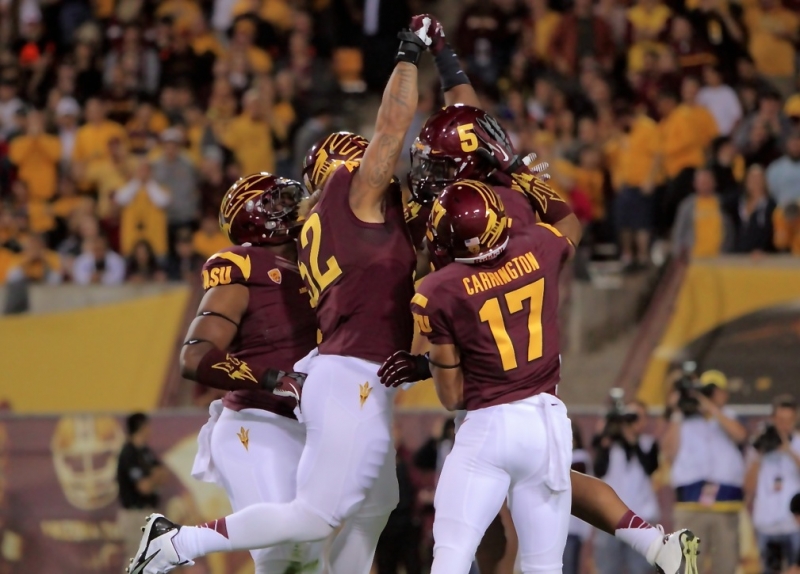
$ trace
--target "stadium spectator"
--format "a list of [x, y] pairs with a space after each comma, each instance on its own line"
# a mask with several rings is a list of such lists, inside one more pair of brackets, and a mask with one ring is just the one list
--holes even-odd
[[311, 113], [309, 118], [299, 127], [295, 136], [294, 163], [292, 172], [292, 176], [298, 180], [302, 180], [302, 166], [306, 153], [313, 144], [326, 135], [334, 131], [333, 126], [333, 117], [329, 108], [324, 105], [319, 105]]
[[756, 109], [750, 112], [742, 121], [734, 132], [734, 141], [738, 149], [743, 150], [747, 147], [754, 126], [759, 125], [763, 126], [771, 137], [781, 145], [783, 145], [792, 128], [791, 121], [782, 113], [780, 95], [770, 89], [764, 89], [758, 94]]
[[216, 131], [216, 136], [222, 144], [232, 152], [240, 170], [243, 175], [264, 171], [271, 172], [275, 171], [275, 162], [271, 131], [268, 121], [267, 105], [257, 89], [251, 89], [246, 92], [242, 98], [243, 113], [233, 119], [225, 129]]
[[55, 110], [57, 133], [61, 146], [60, 170], [64, 173], [71, 173], [71, 166], [74, 148], [78, 130], [78, 122], [80, 115], [80, 106], [72, 97], [64, 97], [59, 99], [56, 105]]
[[665, 89], [659, 94], [657, 104], [660, 118], [659, 126], [661, 147], [660, 152], [660, 161], [667, 179], [663, 197], [656, 209], [661, 214], [660, 230], [665, 233], [673, 224], [678, 206], [691, 191], [690, 183], [695, 169], [702, 166], [705, 161], [705, 152], [703, 146], [706, 136], [703, 132], [698, 132], [694, 123], [694, 115], [688, 105], [680, 105], [677, 93]]
[[159, 490], [167, 481], [168, 473], [148, 444], [151, 430], [149, 418], [144, 413], [136, 413], [129, 416], [126, 421], [127, 440], [119, 455], [116, 477], [121, 508], [118, 514], [118, 525], [123, 538], [124, 556], [132, 555], [137, 551], [140, 539], [140, 528], [146, 517], [159, 506]]
[[753, 504], [753, 525], [756, 530], [764, 574], [781, 574], [785, 567], [794, 565], [800, 557], [800, 527], [793, 517], [791, 510], [792, 497], [800, 491], [800, 436], [795, 432], [798, 420], [796, 399], [790, 395], [778, 395], [773, 401], [771, 418], [762, 433], [754, 442], [756, 453], [747, 471], [745, 489], [748, 498]]
[[681, 106], [688, 109], [691, 120], [695, 127], [700, 144], [704, 149], [708, 147], [715, 137], [719, 136], [719, 128], [713, 114], [705, 107], [697, 101], [701, 85], [699, 78], [692, 76], [685, 76], [681, 84]]
[[745, 173], [745, 165], [744, 158], [739, 154], [730, 137], [721, 136], [712, 141], [710, 169], [714, 175], [719, 193], [727, 203], [736, 202], [741, 192], [741, 186]]
[[203, 265], [206, 259], [194, 251], [192, 236], [192, 231], [188, 228], [178, 229], [176, 236], [174, 253], [170, 254], [166, 268], [167, 276], [170, 281], [179, 281], [196, 282], [198, 278]]
[[553, 35], [550, 47], [550, 60], [555, 70], [563, 76], [569, 76], [575, 74], [581, 67], [585, 60], [597, 62], [606, 71], [610, 71], [612, 66], [615, 52], [615, 47], [611, 29], [605, 21], [593, 13], [591, 0], [575, 0], [571, 11], [563, 15]]
[[106, 107], [104, 102], [95, 97], [87, 101], [85, 109], [86, 124], [78, 129], [73, 150], [73, 174], [76, 180], [83, 189], [88, 188], [87, 173], [95, 163], [109, 158], [109, 141], [116, 138], [126, 143], [126, 134], [123, 127], [119, 124], [106, 119]]
[[81, 285], [99, 284], [108, 285], [118, 285], [124, 282], [126, 270], [126, 264], [124, 258], [109, 249], [106, 237], [101, 235], [85, 240], [82, 254], [75, 259], [72, 271], [72, 278], [75, 283]]
[[209, 215], [202, 218], [199, 229], [194, 234], [192, 238], [193, 251], [206, 259], [222, 250], [232, 245], [227, 237], [221, 232], [218, 219], [216, 216]]
[[55, 194], [57, 182], [57, 169], [61, 156], [61, 145], [58, 137], [48, 134], [44, 130], [44, 118], [42, 112], [35, 110], [31, 110], [26, 115], [26, 128], [24, 134], [14, 138], [9, 147], [9, 158], [17, 166], [19, 179], [27, 185], [29, 201], [47, 201]]
[[23, 109], [24, 104], [17, 94], [17, 80], [3, 75], [0, 79], [0, 139], [7, 139], [14, 129], [15, 120], [14, 119], [17, 112]]
[[23, 282], [27, 284], [36, 283], [57, 284], [61, 282], [61, 272], [60, 263], [57, 253], [47, 249], [44, 238], [37, 234], [27, 234], [21, 243], [22, 251], [11, 260], [6, 277], [6, 282], [10, 284]]
[[[189, 158], [182, 150], [184, 136], [180, 128], [168, 128], [161, 135], [162, 148], [163, 154], [153, 162], [152, 167], [153, 180], [171, 196], [166, 212], [170, 235], [178, 228], [188, 225], [195, 225], [199, 216], [200, 200], [196, 170]], [[157, 254], [162, 255], [161, 245], [153, 242], [153, 246]]]
[[158, 89], [161, 66], [158, 55], [155, 49], [143, 43], [141, 29], [135, 25], [128, 25], [123, 28], [121, 36], [105, 57], [103, 79], [107, 88], [112, 84], [112, 75], [115, 69], [121, 68], [123, 75], [129, 87], [143, 94], [153, 96]]
[[629, 46], [627, 54], [627, 67], [629, 72], [639, 73], [644, 69], [647, 52], [659, 52], [667, 48], [662, 41], [671, 19], [672, 12], [666, 4], [659, 0], [640, 0], [626, 11], [627, 29], [627, 42]]
[[798, 27], [800, 21], [795, 13], [781, 5], [780, 0], [760, 0], [749, 7], [745, 12], [745, 22], [749, 36], [749, 51], [753, 58], [758, 72], [777, 88], [784, 97], [788, 97], [792, 92], [795, 84], [795, 55], [794, 43], [798, 38]]
[[126, 124], [126, 129], [130, 146], [130, 151], [137, 154], [146, 154], [152, 151], [158, 144], [160, 134], [169, 126], [169, 121], [164, 113], [157, 109], [150, 103], [145, 101], [139, 104], [135, 111], [133, 116]]
[[777, 206], [773, 214], [773, 227], [774, 231], [773, 240], [773, 244], [778, 251], [787, 251], [794, 255], [800, 255], [800, 205], [797, 203], [791, 203], [782, 208]]
[[731, 249], [733, 244], [735, 231], [730, 217], [725, 213], [719, 197], [716, 193], [716, 185], [713, 174], [710, 170], [705, 168], [696, 171], [694, 177], [694, 194], [683, 200], [679, 208], [672, 234], [672, 254], [677, 257], [689, 256], [693, 258], [714, 257]]
[[611, 170], [611, 178], [617, 193], [614, 206], [616, 227], [619, 238], [622, 262], [626, 265], [645, 266], [649, 260], [650, 243], [653, 227], [653, 192], [656, 182], [656, 161], [659, 145], [659, 137], [657, 124], [645, 114], [629, 104], [618, 107], [617, 116], [618, 127], [621, 133], [607, 144], [605, 148], [607, 160]]
[[717, 66], [708, 65], [703, 68], [703, 86], [699, 91], [696, 98], [696, 102], [707, 109], [714, 117], [720, 135], [727, 136], [732, 132], [737, 123], [741, 120], [743, 113], [741, 103], [732, 87], [724, 83], [721, 69]]
[[[711, 48], [704, 39], [693, 30], [691, 23], [685, 16], [677, 15], [671, 19], [669, 46], [672, 53], [676, 56], [677, 72], [684, 76], [688, 75], [698, 77], [702, 74], [703, 67], [716, 64], [716, 57]], [[670, 53], [662, 52], [662, 56]]]
[[667, 399], [668, 407], [664, 414], [670, 422], [661, 443], [662, 450], [671, 465], [671, 481], [677, 500], [674, 512], [675, 523], [685, 525], [704, 541], [703, 560], [710, 559], [712, 572], [736, 572], [739, 562], [739, 513], [743, 506], [743, 491], [745, 467], [741, 448], [747, 437], [747, 432], [728, 405], [727, 377], [719, 371], [710, 370], [703, 373], [699, 378], [700, 392], [672, 390]]
[[697, 36], [705, 45], [709, 46], [716, 59], [720, 71], [725, 78], [731, 79], [736, 76], [736, 61], [745, 51], [742, 43], [745, 38], [745, 30], [742, 21], [742, 7], [737, 3], [715, 0], [698, 0], [687, 4], [688, 11], [687, 16]]
[[142, 239], [136, 243], [131, 254], [127, 260], [126, 280], [131, 283], [162, 282], [166, 280], [167, 276], [158, 261], [152, 247], [146, 240]]
[[774, 251], [773, 242], [773, 213], [775, 209], [775, 203], [767, 193], [764, 170], [759, 164], [754, 164], [748, 169], [745, 181], [744, 192], [738, 203], [737, 208], [734, 212], [735, 237], [733, 251], [739, 253], [766, 252]]
[[141, 158], [133, 177], [114, 194], [114, 202], [122, 208], [120, 228], [120, 250], [125, 257], [132, 253], [135, 245], [141, 240], [146, 240], [159, 257], [167, 254], [167, 215], [165, 211], [171, 200], [170, 194], [154, 177], [149, 160], [145, 158]]
[[[642, 404], [633, 403], [626, 406], [624, 412], [616, 413], [609, 419], [602, 433], [595, 437], [593, 444], [595, 448], [594, 474], [613, 488], [628, 507], [632, 509], [647, 522], [657, 523], [659, 518], [658, 502], [650, 482], [650, 477], [658, 469], [659, 446], [653, 437], [644, 433], [646, 422], [646, 412]], [[653, 570], [644, 557], [618, 539], [598, 531], [595, 538], [594, 557], [599, 574], [647, 574]]]
[[109, 140], [108, 144], [109, 152], [106, 158], [93, 162], [86, 172], [85, 180], [97, 196], [97, 207], [96, 214], [102, 220], [115, 219], [118, 214], [120, 203], [115, 201], [115, 194], [122, 189], [134, 174], [138, 162], [128, 151], [122, 140], [116, 137]]
[[771, 164], [767, 169], [766, 175], [769, 194], [774, 199], [778, 206], [782, 207], [800, 200], [800, 188], [797, 184], [800, 179], [800, 132], [793, 131], [787, 139], [785, 149], [785, 155]]
[[[587, 523], [573, 516], [570, 518], [569, 531], [563, 557], [563, 574], [581, 574], [581, 552], [583, 545], [589, 538], [592, 532], [592, 527]], [[590, 454], [584, 448], [580, 430], [573, 420], [572, 426], [573, 436], [572, 460], [571, 469], [588, 475], [592, 473]]]

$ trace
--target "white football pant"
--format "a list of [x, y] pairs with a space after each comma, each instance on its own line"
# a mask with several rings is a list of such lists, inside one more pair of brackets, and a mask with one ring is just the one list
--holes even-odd
[[392, 432], [392, 412], [395, 389], [389, 389], [381, 385], [377, 374], [378, 364], [356, 358], [313, 354], [295, 365], [295, 370], [309, 374], [303, 386], [302, 419], [306, 427], [306, 441], [298, 469], [296, 502], [334, 527], [344, 524], [333, 543], [330, 559], [331, 574], [369, 574], [378, 538], [391, 512], [397, 505], [399, 497]]
[[[220, 400], [210, 406], [211, 417], [198, 436], [199, 448], [193, 472], [196, 478], [217, 484], [225, 490], [235, 512], [252, 505], [265, 502], [275, 503], [289, 502], [295, 498], [297, 469], [305, 441], [305, 428], [300, 422], [259, 409], [244, 409], [238, 412], [222, 407]], [[251, 551], [257, 574], [284, 574], [292, 563], [305, 566], [304, 573], [321, 572], [320, 558], [323, 542], [296, 544], [285, 544]], [[311, 564], [318, 561], [316, 568]]]
[[431, 574], [468, 574], [482, 536], [507, 498], [519, 539], [521, 569], [526, 574], [561, 574], [563, 550], [567, 539], [571, 505], [570, 467], [572, 440], [571, 426], [564, 404], [552, 395], [542, 394], [516, 402], [470, 411], [457, 431], [453, 450], [447, 457], [435, 492], [434, 559]]

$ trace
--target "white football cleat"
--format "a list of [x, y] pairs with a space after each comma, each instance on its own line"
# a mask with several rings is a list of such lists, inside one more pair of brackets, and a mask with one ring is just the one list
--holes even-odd
[[663, 538], [653, 542], [653, 546], [659, 545], [647, 553], [651, 556], [651, 551], [655, 554], [654, 565], [660, 574], [698, 574], [697, 560], [700, 540], [694, 533], [687, 529], [682, 529], [670, 534], [666, 534]]
[[173, 539], [181, 527], [173, 523], [160, 514], [154, 513], [147, 518], [146, 525], [142, 528], [143, 534], [137, 553], [130, 561], [130, 566], [125, 570], [129, 574], [165, 574], [180, 566], [187, 565], [194, 565], [193, 561], [181, 559], [174, 546]]

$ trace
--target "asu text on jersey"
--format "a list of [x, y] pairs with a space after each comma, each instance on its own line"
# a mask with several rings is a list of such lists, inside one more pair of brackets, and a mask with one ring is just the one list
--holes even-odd
[[[316, 317], [309, 307], [307, 291], [294, 264], [275, 255], [267, 248], [255, 246], [234, 246], [211, 256], [202, 269], [203, 286], [207, 290], [221, 285], [240, 284], [248, 288], [249, 294], [248, 306], [225, 361], [212, 366], [228, 373], [231, 378], [256, 382], [248, 364], [291, 371], [295, 362], [308, 353], [316, 344]], [[236, 410], [247, 408], [260, 408], [291, 417], [296, 401], [258, 390], [229, 392], [223, 400], [226, 407]]]

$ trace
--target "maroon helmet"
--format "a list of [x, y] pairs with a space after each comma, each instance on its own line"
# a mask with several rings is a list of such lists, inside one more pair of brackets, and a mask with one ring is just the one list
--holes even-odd
[[308, 195], [301, 184], [293, 180], [275, 176], [269, 173], [262, 172], [241, 178], [231, 186], [224, 196], [220, 207], [219, 220], [221, 229], [233, 244], [272, 245], [285, 243], [294, 239], [303, 225], [297, 219], [298, 204]]
[[473, 180], [461, 180], [446, 187], [435, 201], [429, 218], [427, 235], [430, 248], [439, 265], [451, 261], [474, 264], [490, 260], [501, 254], [508, 243], [508, 220], [501, 200], [489, 185]]
[[456, 104], [442, 109], [427, 120], [410, 150], [411, 160], [411, 168], [408, 175], [408, 184], [413, 197], [420, 203], [428, 204], [449, 184], [460, 179], [485, 180], [495, 169], [494, 165], [479, 152], [479, 148], [486, 149], [490, 157], [491, 153], [488, 147], [475, 132], [492, 134], [494, 130], [501, 129], [495, 120], [484, 111], [468, 105]]
[[303, 181], [310, 194], [321, 190], [330, 174], [338, 167], [347, 162], [357, 162], [361, 160], [368, 145], [368, 140], [359, 135], [348, 132], [337, 132], [324, 137], [315, 143], [308, 151], [303, 162]]

